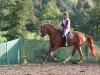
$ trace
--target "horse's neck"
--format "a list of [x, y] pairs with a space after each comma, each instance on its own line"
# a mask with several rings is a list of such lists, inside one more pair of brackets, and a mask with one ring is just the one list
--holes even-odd
[[48, 29], [47, 32], [50, 37], [50, 39], [53, 39], [57, 32], [57, 30], [55, 29]]

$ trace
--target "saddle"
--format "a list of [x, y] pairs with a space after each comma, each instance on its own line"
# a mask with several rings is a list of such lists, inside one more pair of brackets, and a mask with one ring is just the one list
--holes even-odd
[[[70, 30], [67, 35], [66, 34], [67, 39], [72, 39], [73, 38], [73, 34], [71, 30]], [[63, 36], [63, 32], [65, 31], [61, 31], [61, 35]]]
[[67, 35], [68, 40], [69, 39], [73, 39], [73, 35], [72, 31], [69, 31]]
[[[66, 46], [66, 42], [68, 41], [68, 39], [73, 39], [73, 36], [75, 36], [73, 35], [72, 31], [69, 31], [68, 34], [66, 35], [66, 37], [63, 37], [63, 46]], [[61, 34], [63, 36], [63, 31], [61, 32]], [[67, 37], [67, 38], [66, 38]]]

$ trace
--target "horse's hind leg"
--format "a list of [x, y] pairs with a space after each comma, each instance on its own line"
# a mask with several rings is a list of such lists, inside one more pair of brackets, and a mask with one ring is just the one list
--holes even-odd
[[70, 55], [64, 62], [63, 60], [64, 63], [70, 60], [72, 56], [74, 56], [75, 53], [78, 48], [78, 50], [81, 56], [80, 59], [81, 61], [83, 59], [83, 55], [81, 47], [80, 46], [82, 45], [74, 45], [74, 47], [71, 54]]
[[83, 57], [83, 52], [81, 47], [80, 46], [78, 50], [80, 54], [80, 61], [77, 63], [82, 63]]
[[64, 61], [63, 62], [64, 64], [70, 60], [72, 56], [71, 53], [68, 58]]
[[65, 62], [67, 62], [71, 59], [72, 55], [73, 57], [77, 49], [74, 45], [73, 51], [72, 49], [72, 52], [67, 59], [64, 59], [66, 60], [62, 62], [65, 64]]

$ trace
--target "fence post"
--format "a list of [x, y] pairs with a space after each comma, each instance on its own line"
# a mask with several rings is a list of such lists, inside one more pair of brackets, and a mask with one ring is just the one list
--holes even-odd
[[6, 64], [9, 64], [8, 53], [7, 43], [7, 39], [6, 41]]
[[22, 59], [21, 61], [21, 56], [22, 44], [22, 40], [20, 36], [19, 41], [20, 46], [19, 53], [19, 60], [20, 58], [19, 63], [21, 64]]

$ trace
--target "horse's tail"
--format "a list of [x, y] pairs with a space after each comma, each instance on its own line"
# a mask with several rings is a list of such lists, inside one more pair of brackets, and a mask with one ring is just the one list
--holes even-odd
[[96, 58], [96, 47], [93, 42], [93, 38], [90, 36], [85, 34], [85, 36], [87, 39], [87, 44], [90, 50], [93, 57]]

